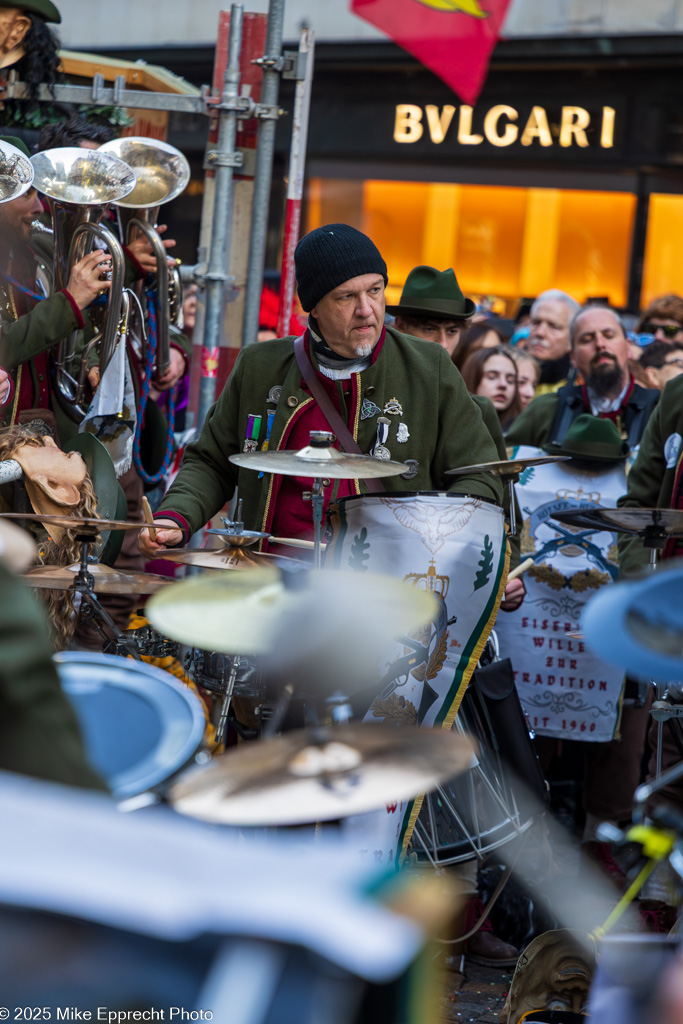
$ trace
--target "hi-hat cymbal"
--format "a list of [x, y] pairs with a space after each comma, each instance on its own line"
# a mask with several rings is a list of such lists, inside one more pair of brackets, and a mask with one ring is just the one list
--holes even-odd
[[304, 567], [309, 564], [296, 559], [269, 553], [253, 551], [246, 547], [236, 546], [232, 546], [214, 550], [209, 550], [189, 548], [169, 549], [158, 553], [156, 557], [176, 563], [193, 565], [211, 569], [228, 570], [249, 570], [263, 566], [272, 566], [281, 565], [294, 569]]
[[259, 471], [282, 475], [310, 478], [347, 479], [363, 479], [387, 477], [401, 475], [408, 470], [404, 463], [362, 455], [347, 454], [331, 447], [327, 448], [308, 446], [300, 450], [262, 451], [235, 454], [229, 457], [230, 461], [242, 467]]
[[518, 478], [525, 469], [545, 464], [571, 460], [569, 456], [539, 456], [525, 458], [497, 461], [471, 465], [445, 471], [445, 475], [462, 475], [476, 473], [488, 473], [506, 478]]
[[147, 527], [147, 523], [130, 522], [126, 520], [104, 519], [90, 517], [68, 516], [30, 513], [20, 513], [9, 512], [0, 513], [0, 517], [22, 520], [37, 521], [47, 525], [59, 526], [73, 532], [88, 533], [95, 534], [112, 530], [141, 530]]
[[683, 535], [683, 511], [672, 509], [644, 508], [599, 508], [581, 508], [553, 513], [552, 518], [564, 524], [581, 528], [589, 528], [642, 536], [657, 535], [663, 537]]
[[329, 820], [378, 809], [389, 803], [411, 799], [469, 768], [474, 750], [469, 740], [448, 730], [388, 726], [384, 724], [366, 723], [298, 730], [258, 744], [244, 746], [182, 774], [170, 790], [169, 799], [178, 812], [210, 822], [239, 825], [274, 826]]
[[285, 634], [303, 654], [319, 641], [320, 635], [331, 628], [344, 639], [345, 646], [360, 645], [361, 637], [393, 637], [425, 623], [435, 614], [438, 606], [434, 596], [391, 577], [376, 574], [315, 570], [290, 574], [274, 569], [259, 568], [247, 573], [212, 573], [186, 579], [155, 595], [146, 606], [147, 619], [164, 635], [185, 644], [205, 650], [245, 655], [263, 655], [271, 652], [274, 644], [285, 646]]
[[[117, 571], [105, 565], [94, 563], [88, 565], [88, 571], [95, 580], [94, 591], [99, 594], [148, 594], [175, 582], [172, 578], [163, 576], [145, 573]], [[20, 578], [29, 586], [41, 589], [69, 590], [80, 568], [80, 563], [74, 563], [68, 566], [35, 566]]]
[[232, 532], [228, 529], [214, 528], [209, 528], [204, 531], [208, 534], [219, 537], [226, 546], [235, 547], [250, 547], [269, 537], [269, 533], [258, 531], [242, 530], [238, 532]]

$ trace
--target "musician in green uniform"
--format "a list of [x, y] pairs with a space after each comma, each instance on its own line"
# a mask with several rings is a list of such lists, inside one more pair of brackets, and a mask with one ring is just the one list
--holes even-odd
[[[502, 488], [498, 479], [488, 474], [448, 477], [446, 470], [496, 459], [496, 448], [448, 353], [384, 325], [387, 266], [371, 239], [346, 224], [332, 224], [316, 229], [300, 241], [295, 254], [299, 298], [310, 319], [302, 343], [307, 360], [362, 452], [405, 462], [405, 474], [392, 478], [391, 491], [447, 490], [502, 502]], [[246, 527], [288, 537], [312, 536], [311, 509], [303, 500], [298, 480], [268, 474], [266, 478], [230, 463], [229, 455], [241, 451], [305, 447], [311, 430], [329, 429], [328, 422], [304, 381], [295, 353], [293, 337], [257, 343], [243, 350], [219, 400], [210, 411], [198, 441], [187, 449], [182, 469], [158, 510], [157, 542], [152, 541], [147, 530], [141, 532], [141, 549], [150, 556], [162, 546], [178, 544], [202, 526], [229, 500], [238, 482]], [[366, 491], [363, 481], [333, 481], [325, 489], [325, 501]]]
[[16, 536], [21, 531], [3, 521], [0, 525], [0, 768], [66, 784], [104, 790], [106, 786], [87, 760], [76, 716], [62, 690], [51, 656], [51, 649], [45, 620], [28, 588], [12, 575], [4, 563], [4, 552], [17, 546]]

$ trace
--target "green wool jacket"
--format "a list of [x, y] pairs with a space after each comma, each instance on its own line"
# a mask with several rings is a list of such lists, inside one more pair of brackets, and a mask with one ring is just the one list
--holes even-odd
[[536, 396], [513, 423], [506, 435], [506, 444], [510, 447], [525, 445], [540, 447], [548, 442], [559, 404], [557, 392]]
[[[81, 312], [86, 325], [82, 328], [71, 302], [62, 292], [52, 293], [54, 248], [53, 237], [50, 233], [32, 236], [31, 245], [36, 261], [36, 280], [41, 282], [48, 294], [47, 298], [35, 304], [34, 308], [15, 321], [9, 320], [0, 309], [2, 320], [2, 332], [0, 338], [0, 367], [9, 371], [15, 371], [24, 363], [24, 373], [28, 372], [32, 375], [34, 394], [39, 390], [33, 358], [51, 349], [60, 341], [78, 330], [77, 351], [81, 350], [94, 335], [94, 328], [86, 310]], [[51, 405], [56, 417], [61, 444], [67, 443], [78, 432], [78, 425], [72, 421], [57, 394], [51, 389]], [[165, 450], [166, 434], [162, 418], [158, 415], [152, 422], [153, 432], [159, 436], [150, 439], [148, 444], [155, 449]], [[188, 362], [191, 357], [191, 343], [181, 332], [172, 329], [171, 344], [181, 350]], [[126, 255], [125, 285], [129, 286], [141, 277], [142, 271], [130, 257]], [[13, 401], [0, 408], [0, 424], [9, 422]], [[134, 373], [134, 381], [137, 400], [139, 391], [139, 381]], [[94, 353], [89, 362], [91, 366], [98, 364]]]
[[[666, 383], [658, 404], [650, 418], [643, 437], [637, 457], [629, 473], [627, 494], [618, 501], [619, 507], [646, 507], [671, 508], [675, 481], [680, 469], [683, 455], [683, 374]], [[620, 534], [618, 540], [620, 570], [621, 576], [628, 576], [648, 565], [650, 551], [644, 547], [641, 538]]]
[[[62, 291], [51, 295], [53, 280], [53, 240], [51, 235], [35, 235], [31, 240], [31, 248], [35, 254], [36, 268], [36, 280], [42, 284], [49, 297], [37, 303], [32, 310], [15, 320], [10, 320], [2, 308], [2, 331], [0, 339], [0, 366], [9, 371], [17, 371], [20, 365], [24, 365], [24, 373], [31, 373], [34, 393], [38, 391], [37, 371], [33, 361], [36, 357], [52, 348], [58, 342], [80, 328], [80, 322], [71, 302]], [[57, 405], [53, 394], [52, 405], [57, 417], [62, 443], [68, 441], [77, 430], [77, 426], [70, 421]], [[93, 337], [94, 329], [87, 312], [83, 312], [84, 326], [78, 344], [83, 346]], [[0, 408], [0, 423], [9, 423], [13, 402], [9, 402], [6, 406]], [[34, 288], [34, 283], [30, 282], [29, 287]]]
[[[478, 408], [468, 394], [461, 377], [442, 347], [411, 338], [389, 327], [376, 360], [367, 369], [352, 376], [345, 421], [363, 453], [371, 450], [376, 440], [376, 415], [361, 419], [362, 402], [366, 399], [381, 409], [393, 398], [401, 405], [403, 415], [390, 418], [407, 426], [410, 438], [399, 446], [390, 441], [392, 458], [417, 461], [417, 474], [408, 480], [399, 475], [386, 481], [387, 491], [445, 490], [478, 496], [501, 503], [503, 490], [498, 478], [483, 474], [447, 478], [445, 470], [498, 459], [498, 453]], [[180, 472], [155, 515], [172, 518], [191, 534], [200, 528], [230, 500], [237, 485], [243, 504], [243, 517], [247, 529], [268, 530], [282, 477], [239, 468], [228, 461], [230, 455], [243, 451], [249, 414], [260, 414], [266, 423], [268, 410], [276, 409], [269, 444], [270, 450], [285, 449], [294, 422], [314, 401], [303, 382], [293, 351], [293, 337], [250, 345], [240, 353], [231, 375], [218, 401], [210, 410], [198, 441], [188, 446]], [[364, 481], [354, 481], [357, 493], [367, 493]], [[282, 389], [275, 405], [273, 387]]]
[[[555, 393], [537, 396], [515, 421], [505, 436], [508, 446], [527, 445], [541, 447], [549, 442], [560, 404], [562, 403], [564, 412], [561, 418], [564, 424], [563, 437], [571, 423], [577, 416], [585, 412], [582, 390], [579, 385], [565, 385]], [[628, 400], [623, 426], [632, 448], [639, 444], [649, 416], [657, 401], [658, 397], [654, 391], [636, 385]]]
[[105, 784], [88, 762], [75, 713], [62, 690], [51, 655], [45, 620], [28, 589], [0, 564], [0, 768], [66, 784], [105, 791]]
[[[31, 246], [36, 256], [36, 278], [44, 283], [49, 297], [37, 303], [32, 311], [12, 322], [2, 317], [2, 338], [0, 344], [0, 366], [7, 370], [14, 370], [21, 364], [46, 351], [63, 338], [79, 328], [79, 321], [71, 303], [62, 292], [51, 294], [53, 275], [52, 235], [38, 235], [31, 239]], [[93, 329], [86, 312], [82, 315], [86, 323], [84, 333], [86, 342], [93, 336]]]

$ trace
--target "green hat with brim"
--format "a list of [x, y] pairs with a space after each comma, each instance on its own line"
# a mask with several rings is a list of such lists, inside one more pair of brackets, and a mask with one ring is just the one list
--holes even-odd
[[44, 21], [57, 24], [61, 24], [61, 16], [56, 6], [49, 0], [0, 0], [0, 6], [5, 8], [10, 7], [16, 8], [25, 13], [41, 17]]
[[[18, 137], [12, 136], [0, 136], [0, 142], [10, 145], [21, 151], [26, 157], [30, 158], [31, 155], [24, 141]], [[2, 0], [0, 0], [0, 6], [2, 6]]]
[[576, 461], [603, 463], [615, 463], [623, 460], [629, 455], [629, 446], [627, 441], [623, 440], [613, 421], [586, 413], [577, 417], [571, 425], [562, 442], [552, 442], [543, 446], [543, 450], [551, 455], [564, 455], [572, 457]]
[[432, 316], [456, 319], [470, 319], [476, 311], [476, 305], [470, 298], [465, 298], [458, 284], [454, 271], [450, 268], [442, 272], [430, 266], [418, 266], [408, 274], [398, 306], [386, 306], [388, 312], [393, 315], [406, 314], [425, 317]]

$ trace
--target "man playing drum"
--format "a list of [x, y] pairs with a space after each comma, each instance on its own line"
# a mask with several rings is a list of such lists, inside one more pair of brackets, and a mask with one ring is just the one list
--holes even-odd
[[[498, 479], [490, 475], [445, 477], [446, 470], [497, 459], [496, 447], [449, 356], [439, 345], [426, 345], [384, 324], [387, 266], [371, 239], [347, 224], [331, 224], [314, 230], [300, 241], [295, 254], [298, 294], [310, 321], [303, 337], [304, 348], [318, 378], [363, 452], [406, 462], [406, 473], [392, 479], [392, 491], [446, 490], [501, 502], [502, 490]], [[307, 387], [295, 357], [293, 337], [251, 345], [241, 352], [221, 397], [210, 411], [198, 441], [187, 449], [181, 471], [155, 515], [158, 540], [152, 541], [146, 529], [140, 536], [141, 551], [151, 557], [161, 548], [181, 544], [224, 506], [238, 485], [246, 528], [288, 537], [311, 538], [313, 531], [311, 508], [301, 497], [312, 481], [239, 470], [228, 458], [239, 451], [301, 449], [309, 443], [309, 431], [331, 429]], [[363, 480], [326, 483], [324, 501], [366, 492]]]

